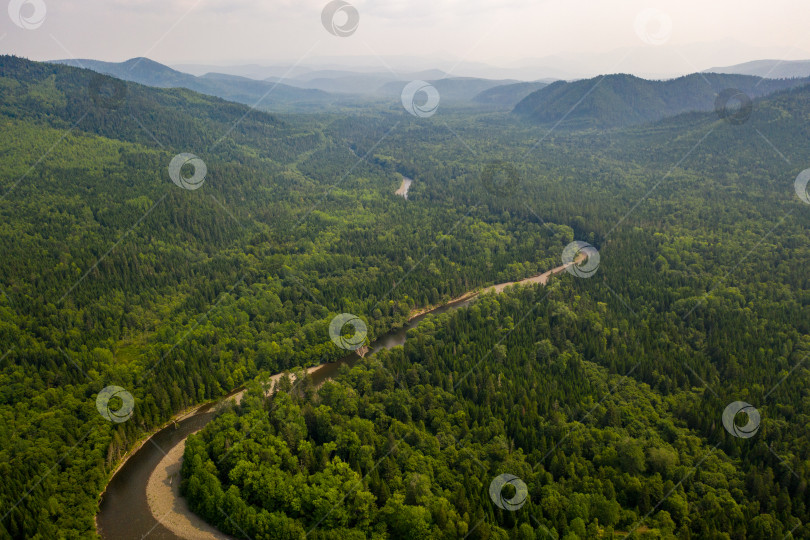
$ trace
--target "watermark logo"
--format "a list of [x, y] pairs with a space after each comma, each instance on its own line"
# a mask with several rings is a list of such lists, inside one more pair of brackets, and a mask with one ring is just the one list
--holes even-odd
[[[182, 153], [175, 156], [170, 163], [169, 168], [169, 174], [173, 182], [178, 186], [184, 189], [191, 190], [195, 190], [201, 187], [204, 183], [207, 172], [207, 168], [205, 164], [201, 159], [194, 155], [189, 153]], [[187, 165], [193, 166], [194, 171], [193, 175], [189, 177], [182, 176], [182, 168]]]
[[[436, 113], [439, 105], [440, 97], [438, 90], [434, 86], [424, 81], [416, 80], [407, 84], [402, 91], [401, 98], [402, 104], [406, 111], [417, 117], [424, 118], [430, 117]], [[419, 94], [424, 94], [424, 101], [416, 99]]]
[[[758, 432], [761, 420], [759, 412], [754, 406], [742, 401], [736, 401], [729, 404], [722, 413], [722, 422], [726, 430], [735, 437], [742, 438], [751, 438]], [[738, 426], [735, 422], [735, 418], [740, 413], [745, 413], [749, 419], [744, 426]]]
[[[334, 317], [329, 326], [329, 334], [332, 341], [339, 347], [346, 350], [357, 350], [365, 344], [367, 335], [367, 327], [363, 320], [353, 314], [347, 313], [343, 313]], [[344, 336], [344, 330], [347, 325], [352, 327], [353, 331], [353, 335], [349, 336]]]
[[47, 12], [46, 3], [42, 0], [10, 0], [8, 7], [8, 13], [13, 23], [19, 27], [28, 30], [33, 30], [38, 28], [44, 23]]
[[634, 22], [634, 29], [639, 38], [645, 43], [656, 46], [665, 44], [670, 38], [672, 33], [673, 25], [672, 21], [668, 13], [655, 8], [649, 8], [642, 11], [637, 14]]
[[807, 204], [810, 204], [810, 195], [808, 192], [808, 183], [810, 183], [810, 169], [804, 169], [797, 177], [794, 183], [795, 192], [801, 201]]
[[751, 98], [743, 92], [737, 89], [729, 88], [719, 93], [715, 101], [715, 111], [720, 119], [728, 122], [734, 125], [739, 125], [745, 123], [751, 116], [753, 105]]
[[106, 109], [117, 109], [124, 103], [127, 93], [127, 86], [125, 81], [97, 73], [91, 79], [88, 89], [90, 97], [95, 106]]
[[[122, 423], [128, 420], [132, 417], [135, 403], [133, 396], [122, 387], [112, 385], [106, 387], [99, 392], [96, 399], [96, 406], [98, 411], [106, 420], [117, 423]], [[121, 406], [114, 410], [110, 409], [110, 401], [114, 398], [118, 398], [121, 402]]]
[[359, 13], [356, 8], [347, 2], [340, 0], [334, 0], [326, 4], [322, 11], [321, 17], [324, 28], [333, 35], [339, 37], [347, 37], [352, 35], [357, 30], [359, 23]]
[[[493, 479], [489, 487], [489, 494], [491, 499], [495, 505], [504, 510], [511, 511], [517, 511], [525, 504], [528, 499], [528, 490], [526, 484], [519, 478], [511, 474], [506, 473], [498, 476]], [[509, 498], [504, 497], [503, 490], [506, 485], [510, 485], [515, 489], [515, 494]]]
[[481, 182], [484, 188], [489, 194], [499, 196], [512, 194], [520, 183], [520, 178], [517, 170], [510, 163], [495, 160], [487, 163], [481, 175]]
[[566, 271], [577, 277], [589, 278], [595, 274], [600, 264], [600, 256], [598, 250], [589, 243], [581, 241], [574, 241], [567, 245], [562, 252], [562, 261]]

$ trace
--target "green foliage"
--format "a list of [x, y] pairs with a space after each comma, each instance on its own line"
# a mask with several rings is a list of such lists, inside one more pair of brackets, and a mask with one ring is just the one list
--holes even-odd
[[561, 118], [566, 117], [564, 128], [613, 128], [644, 124], [686, 112], [715, 110], [717, 96], [726, 89], [733, 89], [745, 93], [750, 99], [764, 96], [774, 92], [807, 84], [810, 79], [802, 78], [773, 80], [754, 76], [711, 73], [699, 73], [662, 81], [642, 79], [628, 74], [612, 74], [572, 82], [558, 81], [533, 92], [520, 101], [513, 110], [516, 114], [537, 123], [553, 124]]
[[[539, 223], [509, 223], [500, 216], [460, 209], [441, 201], [410, 204], [395, 196], [396, 174], [357, 160], [352, 148], [385, 133], [379, 122], [371, 122], [367, 133], [351, 135], [327, 118], [272, 116], [182, 90], [155, 90], [128, 83], [126, 99], [118, 110], [95, 107], [88, 90], [95, 75], [84, 70], [1, 57], [0, 154], [14, 158], [0, 161], [0, 247], [0, 299], [1, 415], [0, 470], [7, 480], [0, 491], [4, 530], [13, 537], [91, 535], [98, 496], [119, 460], [138, 439], [186, 407], [224, 394], [258, 374], [337, 359], [345, 353], [328, 340], [328, 322], [340, 311], [364, 314], [371, 338], [404, 323], [413, 311], [505, 278], [523, 278], [550, 266], [565, 237], [545, 232]], [[209, 173], [201, 190], [183, 191], [168, 180], [167, 165], [175, 154], [192, 150], [205, 160]], [[132, 420], [110, 425], [95, 411], [95, 395], [110, 383], [132, 391], [137, 404]], [[350, 169], [353, 174], [332, 188]]]
[[[749, 488], [755, 461], [735, 459], [736, 445], [731, 440], [724, 451], [710, 447], [682, 415], [684, 401], [698, 401], [707, 412], [724, 404], [701, 390], [683, 389], [664, 396], [648, 385], [614, 374], [586, 358], [608, 358], [607, 345], [594, 342], [592, 321], [554, 318], [557, 302], [576, 304], [579, 311], [595, 313], [587, 292], [556, 281], [550, 289], [517, 290], [507, 296], [486, 296], [469, 308], [442, 315], [411, 332], [404, 348], [395, 348], [352, 368], [314, 392], [307, 380], [292, 395], [281, 391], [263, 400], [260, 394], [212, 422], [187, 449], [185, 463], [208, 463], [225, 485], [236, 486], [246, 501], [260, 511], [278, 511], [299, 521], [302, 528], [328, 531], [349, 526], [369, 537], [383, 525], [388, 538], [452, 538], [483, 517], [488, 535], [557, 535], [561, 538], [601, 538], [608, 530], [629, 531], [642, 538], [746, 536], [760, 539], [769, 522], [782, 530], [799, 516], [782, 513], [803, 512], [803, 483], [767, 480], [766, 497], [756, 497]], [[527, 482], [530, 501], [515, 514], [495, 509], [486, 490], [492, 478], [507, 470]], [[655, 342], [629, 331], [610, 346], [632, 357], [662, 358]], [[347, 472], [338, 472], [334, 464], [347, 465], [356, 473], [341, 492], [349, 496], [338, 502], [305, 489], [341, 483]], [[492, 322], [512, 320], [531, 312], [534, 317], [505, 335], [490, 331]], [[250, 478], [274, 477], [273, 486], [286, 486], [285, 495], [267, 499], [273, 489], [245, 479], [244, 470], [252, 471]], [[475, 363], [500, 342], [508, 352], [502, 360]], [[549, 354], [549, 344], [566, 335], [580, 335], [579, 346], [565, 339]], [[334, 504], [308, 511], [312, 497]], [[624, 317], [608, 311], [603, 324], [618, 323]], [[354, 497], [370, 495], [370, 504], [358, 509]], [[185, 468], [183, 482], [194, 482], [195, 468]], [[205, 507], [205, 498], [189, 498], [195, 508]], [[300, 421], [295, 438], [282, 435]], [[349, 516], [363, 517], [363, 524], [351, 523]], [[713, 428], [705, 437], [724, 437]], [[213, 522], [227, 529], [223, 515]], [[780, 497], [794, 504], [779, 505]]]
[[[809, 215], [791, 185], [809, 153], [810, 89], [796, 88], [757, 102], [747, 125], [722, 124], [714, 114], [690, 114], [647, 126], [604, 134], [591, 132], [544, 135], [499, 113], [448, 113], [441, 122], [425, 122], [382, 108], [349, 115], [271, 115], [181, 89], [160, 90], [129, 83], [120, 109], [97, 108], [87, 92], [95, 73], [3, 56], [0, 63], [0, 405], [1, 537], [78, 538], [92, 536], [99, 494], [120, 458], [136, 441], [184, 408], [222, 395], [260, 375], [336, 359], [344, 353], [328, 340], [327, 325], [335, 313], [353, 312], [367, 321], [370, 339], [403, 325], [413, 311], [486, 285], [523, 278], [558, 265], [562, 247], [576, 238], [598, 246], [603, 262], [593, 279], [553, 278], [549, 288], [526, 288], [483, 298], [469, 308], [424, 321], [403, 347], [373, 358], [319, 389], [280, 393], [265, 400], [257, 393], [188, 441], [184, 489], [199, 515], [234, 533], [223, 512], [256, 538], [446, 537], [493, 538], [583, 538], [623, 536], [656, 538], [774, 538], [807, 536], [810, 453], [806, 355], [810, 350]], [[719, 423], [724, 406], [740, 398], [756, 405], [764, 421], [755, 439], [733, 439]], [[108, 384], [122, 385], [135, 395], [135, 413], [126, 424], [110, 424], [95, 411], [95, 395]], [[168, 161], [180, 152], [195, 152], [210, 172], [200, 191], [182, 191], [167, 178]], [[501, 511], [488, 498], [489, 481], [508, 471], [529, 486], [529, 502], [517, 512]], [[509, 162], [522, 180], [512, 193], [489, 193], [478, 180], [490, 160]], [[393, 195], [402, 173], [415, 179], [407, 202]]]

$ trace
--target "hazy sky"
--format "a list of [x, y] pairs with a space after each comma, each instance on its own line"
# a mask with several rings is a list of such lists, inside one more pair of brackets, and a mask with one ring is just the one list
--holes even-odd
[[[329, 34], [320, 21], [325, 0], [10, 0], [4, 0], [12, 14], [20, 11], [33, 29], [18, 28], [9, 13], [0, 13], [0, 49], [37, 60], [74, 57], [117, 61], [144, 55], [166, 64], [189, 63], [219, 64], [300, 62], [305, 65], [318, 57], [333, 56], [346, 60], [353, 56], [418, 56], [453, 63], [462, 60], [506, 66], [554, 55], [582, 61], [600, 71], [692, 71], [713, 65], [770, 57], [793, 59], [810, 57], [810, 3], [806, 0], [679, 0], [675, 1], [595, 0], [350, 0], [361, 17], [356, 32], [345, 38]], [[636, 52], [644, 61], [615, 67], [622, 55], [607, 52], [624, 51], [629, 47], [639, 48]]]

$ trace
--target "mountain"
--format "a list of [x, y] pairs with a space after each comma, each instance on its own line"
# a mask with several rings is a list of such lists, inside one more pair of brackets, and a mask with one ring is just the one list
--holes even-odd
[[250, 78], [241, 76], [224, 73], [216, 72], [209, 72], [197, 77], [200, 79], [211, 79], [225, 81], [229, 81], [238, 83], [251, 82], [256, 82], [255, 80]]
[[751, 75], [769, 78], [783, 78], [806, 77], [810, 76], [810, 60], [785, 61], [781, 60], [771, 60], [770, 59], [753, 61], [724, 67], [717, 67], [711, 68], [705, 72], [732, 74], [738, 74]]
[[172, 67], [176, 70], [194, 75], [201, 76], [213, 72], [244, 77], [256, 80], [265, 80], [272, 77], [293, 77], [306, 74], [312, 71], [312, 68], [296, 65], [278, 65], [268, 66], [256, 64], [226, 65], [190, 64], [174, 64]]
[[444, 78], [450, 76], [445, 72], [438, 69], [434, 69], [419, 71], [398, 72], [384, 71], [366, 72], [341, 69], [322, 69], [308, 72], [293, 78], [297, 81], [309, 81], [323, 79], [338, 79], [357, 76], [370, 77], [376, 77], [389, 80], [406, 79], [410, 80], [417, 79], [423, 80]]
[[367, 95], [379, 95], [381, 87], [389, 83], [402, 80], [419, 80], [440, 79], [447, 76], [442, 70], [433, 70], [396, 74], [389, 72], [373, 72], [369, 73], [344, 70], [316, 70], [294, 78], [269, 77], [267, 82], [282, 82], [288, 85], [301, 88], [316, 89], [331, 93], [342, 94]]
[[[257, 80], [239, 73], [252, 73], [258, 76], [261, 72], [256, 65], [253, 71], [245, 69], [210, 71], [200, 75], [194, 75], [177, 70], [149, 59], [140, 57], [118, 63], [84, 59], [68, 59], [51, 61], [54, 63], [89, 69], [121, 79], [159, 88], [173, 88], [180, 87], [252, 106], [261, 100], [262, 107], [267, 109], [286, 108], [306, 109], [321, 108], [334, 102], [337, 94], [360, 96], [397, 96], [408, 81], [415, 80], [432, 81], [439, 91], [443, 99], [454, 101], [469, 101], [482, 92], [494, 87], [518, 82], [513, 80], [495, 80], [467, 77], [447, 77], [446, 72], [436, 69], [396, 74], [389, 72], [363, 72], [339, 69], [297, 70], [293, 78], [282, 73]], [[490, 99], [512, 101], [511, 106], [519, 100], [521, 96], [514, 99], [507, 97]], [[534, 83], [526, 83], [529, 90]], [[488, 103], [486, 96], [481, 103]], [[205, 66], [196, 66], [198, 71]], [[518, 95], [523, 91], [515, 89]]]
[[473, 97], [471, 101], [487, 105], [493, 105], [502, 108], [510, 109], [527, 96], [533, 92], [548, 86], [549, 82], [536, 81], [534, 82], [521, 82], [496, 86], [483, 91]]
[[[756, 58], [778, 58], [786, 53], [783, 46], [756, 46], [734, 39], [722, 38], [693, 43], [671, 42], [653, 47], [640, 42], [634, 45], [581, 52], [558, 50], [553, 54], [536, 56], [531, 54], [501, 61], [497, 65], [473, 60], [459, 60], [456, 56], [439, 53], [414, 56], [407, 55], [311, 56], [299, 64], [280, 62], [267, 65], [248, 63], [231, 65], [201, 64], [171, 64], [175, 69], [196, 75], [202, 75], [209, 72], [220, 72], [264, 80], [270, 77], [298, 77], [317, 70], [345, 70], [357, 73], [379, 72], [389, 68], [398, 73], [410, 73], [432, 68], [450, 72], [455, 76], [494, 79], [514, 79], [522, 81], [534, 81], [548, 78], [569, 80], [592, 77], [607, 72], [624, 72], [651, 79], [671, 78], [692, 73], [710, 66], [730, 66]], [[794, 58], [810, 58], [810, 52], [795, 47], [792, 53]], [[792, 76], [775, 74], [771, 77]], [[717, 72], [717, 68], [712, 68], [709, 72]]]
[[119, 63], [85, 59], [72, 59], [54, 60], [53, 63], [88, 69], [113, 76], [120, 79], [158, 87], [183, 87], [195, 81], [196, 77], [180, 72], [169, 67], [144, 57], [137, 57]]
[[[446, 78], [435, 80], [425, 80], [438, 90], [443, 101], [471, 101], [476, 96], [482, 92], [498, 86], [515, 83], [518, 82], [513, 80], [496, 80], [465, 77], [456, 77], [454, 78]], [[388, 83], [384, 85], [380, 88], [380, 93], [390, 96], [399, 95], [405, 86], [409, 81], [400, 80]]]
[[752, 76], [708, 73], [704, 74], [694, 74], [670, 80], [648, 80], [625, 74], [609, 75], [571, 82], [559, 81], [530, 94], [516, 105], [513, 112], [518, 116], [532, 122], [542, 124], [552, 124], [564, 119], [567, 128], [611, 128], [643, 124], [689, 111], [710, 111], [714, 109], [718, 94], [728, 89], [737, 89], [753, 99], [781, 90], [807, 84], [810, 79], [764, 79]]
[[551, 68], [531, 59], [512, 65], [493, 65], [481, 62], [469, 61], [459, 61], [456, 56], [444, 56], [440, 54], [433, 54], [428, 56], [375, 55], [363, 56], [317, 56], [309, 57], [300, 64], [283, 63], [263, 65], [253, 63], [229, 65], [203, 64], [171, 64], [173, 68], [186, 73], [201, 75], [211, 72], [218, 72], [264, 80], [272, 77], [315, 78], [318, 72], [335, 71], [343, 71], [353, 74], [360, 73], [367, 74], [393, 71], [401, 78], [407, 78], [405, 74], [413, 74], [424, 71], [434, 71], [442, 74], [418, 78], [422, 80], [432, 80], [448, 76], [451, 71], [454, 76], [496, 79], [511, 79], [530, 81], [546, 78], [571, 78], [578, 75], [570, 70]]
[[196, 76], [181, 72], [147, 58], [132, 58], [120, 63], [81, 59], [54, 60], [53, 63], [88, 69], [113, 76], [120, 79], [160, 88], [185, 88], [205, 94], [222, 98], [252, 106], [261, 100], [260, 107], [271, 108], [283, 106], [298, 106], [303, 107], [326, 104], [333, 100], [332, 96], [320, 90], [294, 88], [286, 84], [252, 80], [244, 77], [225, 75], [208, 74], [204, 76]]

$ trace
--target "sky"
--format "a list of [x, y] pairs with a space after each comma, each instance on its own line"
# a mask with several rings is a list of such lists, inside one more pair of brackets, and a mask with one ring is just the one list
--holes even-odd
[[[761, 58], [810, 59], [810, 3], [805, 0], [674, 0], [353, 0], [349, 2], [359, 19], [355, 30], [345, 37], [331, 34], [321, 19], [328, 2], [321, 0], [6, 0], [9, 13], [0, 13], [0, 51], [34, 59], [89, 58], [116, 62], [143, 55], [169, 65], [188, 64], [229, 65], [249, 63], [295, 65], [378, 65], [380, 69], [421, 68], [460, 69], [459, 76], [475, 70], [475, 63], [506, 67], [530, 65], [574, 75], [627, 71], [642, 75], [684, 73]], [[345, 8], [334, 12], [338, 28], [348, 22]]]

